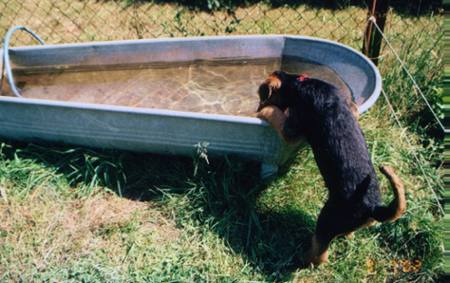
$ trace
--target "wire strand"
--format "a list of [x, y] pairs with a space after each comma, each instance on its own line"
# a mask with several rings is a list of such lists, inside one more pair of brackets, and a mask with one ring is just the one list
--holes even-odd
[[[405, 63], [401, 59], [386, 36], [377, 24], [375, 16], [372, 16], [367, 20], [373, 23], [375, 27], [381, 35], [383, 39], [393, 53], [397, 60], [412, 82], [414, 86], [430, 110], [436, 120], [442, 131], [446, 133], [450, 131], [446, 129], [433, 109], [425, 96], [418, 85], [416, 81], [407, 68]], [[412, 154], [432, 194], [436, 201], [439, 211], [445, 216], [445, 212], [441, 204], [439, 196], [433, 188], [432, 184], [427, 175], [424, 169], [421, 164], [420, 160], [417, 154], [412, 150], [411, 150], [411, 154]], [[384, 97], [392, 115], [395, 121], [400, 128], [404, 128], [397, 114], [384, 89], [381, 90]], [[408, 138], [404, 138], [410, 148], [414, 147], [411, 143]]]
[[[426, 173], [424, 169], [421, 164], [420, 160], [416, 153], [412, 150], [410, 151], [416, 161], [416, 163], [418, 166], [423, 175], [425, 180], [431, 191], [437, 203], [440, 212], [444, 215], [445, 213], [440, 201], [439, 197], [433, 188], [433, 187], [429, 179], [426, 175]], [[404, 128], [403, 127], [386, 93], [383, 89], [381, 91], [386, 101], [392, 115], [397, 124], [400, 128]], [[413, 146], [411, 142], [410, 142], [408, 138], [403, 139], [407, 142], [410, 148], [413, 148]]]
[[392, 45], [378, 25], [377, 25], [375, 17], [372, 16], [367, 20], [372, 22], [390, 49], [393, 53], [397, 60], [400, 64], [402, 68], [406, 73], [412, 82], [414, 86], [418, 92], [425, 102], [427, 106], [436, 120], [442, 131], [444, 132], [446, 131], [445, 127], [442, 123], [425, 96], [414, 78], [411, 74], [406, 66], [406, 64], [402, 61], [400, 57], [393, 47]]

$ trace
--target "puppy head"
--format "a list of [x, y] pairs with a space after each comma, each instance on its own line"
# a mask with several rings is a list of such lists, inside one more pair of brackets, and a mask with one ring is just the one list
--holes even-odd
[[285, 72], [281, 71], [274, 71], [259, 87], [258, 92], [260, 100], [259, 106], [257, 111], [259, 111], [266, 106], [272, 105], [277, 107], [283, 111], [289, 106], [289, 102], [293, 91], [293, 82], [298, 81], [300, 77], [297, 75], [289, 74]]

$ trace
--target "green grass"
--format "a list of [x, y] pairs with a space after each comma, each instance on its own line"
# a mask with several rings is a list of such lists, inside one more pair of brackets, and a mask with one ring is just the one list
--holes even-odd
[[[439, 229], [433, 215], [433, 201], [403, 142], [397, 138], [399, 129], [384, 126], [374, 114], [363, 116], [362, 122], [375, 164], [388, 163], [399, 169], [407, 189], [409, 207], [406, 216], [396, 223], [380, 225], [357, 232], [354, 240], [338, 239], [331, 247], [331, 263], [320, 268], [296, 271], [290, 262], [301, 255], [314, 228], [315, 219], [325, 197], [325, 190], [309, 148], [299, 152], [295, 163], [284, 176], [268, 184], [259, 183], [256, 164], [236, 160], [212, 159], [209, 166], [200, 160], [194, 162], [190, 159], [108, 152], [100, 153], [81, 149], [73, 150], [31, 146], [21, 147], [4, 145], [0, 162], [0, 183], [4, 189], [0, 209], [2, 216], [0, 230], [0, 271], [4, 279], [29, 281], [68, 280], [94, 282], [150, 281], [154, 282], [179, 281], [242, 281], [246, 280], [283, 281], [300, 278], [313, 282], [352, 282], [359, 277], [381, 282], [385, 278], [422, 279], [427, 280], [433, 276], [439, 265]], [[420, 272], [403, 272], [393, 268], [393, 260], [421, 260]], [[384, 190], [385, 199], [389, 198], [391, 190]], [[195, 166], [199, 171], [194, 177]], [[106, 164], [113, 166], [106, 170]]]
[[[388, 164], [395, 167], [406, 185], [408, 212], [396, 223], [382, 224], [358, 231], [353, 239], [340, 238], [333, 242], [330, 252], [330, 263], [317, 268], [297, 269], [293, 262], [302, 258], [314, 228], [317, 216], [326, 197], [326, 191], [310, 149], [306, 148], [297, 153], [294, 163], [270, 183], [261, 183], [257, 164], [231, 157], [211, 159], [208, 165], [202, 157], [184, 158], [56, 146], [40, 146], [2, 141], [0, 148], [0, 281], [23, 282], [61, 281], [72, 282], [292, 282], [431, 282], [439, 274], [442, 263], [441, 247], [442, 237], [437, 206], [425, 178], [429, 180], [434, 190], [440, 190], [441, 184], [434, 162], [440, 150], [440, 143], [429, 136], [436, 134], [436, 127], [420, 99], [390, 53], [385, 51], [380, 62], [384, 80], [384, 87], [406, 128], [400, 128], [392, 122], [383, 96], [360, 121], [375, 165]], [[413, 29], [410, 34], [421, 34], [413, 41], [394, 41], [427, 96], [433, 104], [437, 104], [440, 58], [438, 52], [427, 52], [424, 44], [430, 44], [426, 34]], [[388, 201], [393, 197], [386, 180], [380, 175], [384, 201]], [[332, 16], [328, 10], [312, 11], [305, 9], [326, 21]], [[256, 25], [270, 32], [278, 32], [269, 22]], [[364, 10], [353, 7], [346, 11], [364, 16]], [[185, 11], [179, 18], [180, 27], [192, 11]], [[236, 26], [242, 33], [251, 32], [251, 26]], [[356, 43], [353, 31], [344, 41]], [[390, 34], [396, 40], [399, 31], [393, 28]], [[423, 17], [416, 20], [425, 25], [430, 18]], [[274, 15], [287, 7], [270, 10]], [[196, 35], [188, 26], [183, 32]], [[398, 20], [399, 15], [393, 14], [393, 21]], [[419, 163], [412, 157], [417, 153]], [[209, 25], [204, 32], [211, 33]], [[418, 167], [420, 162], [425, 174]], [[169, 6], [167, 13], [173, 13]]]

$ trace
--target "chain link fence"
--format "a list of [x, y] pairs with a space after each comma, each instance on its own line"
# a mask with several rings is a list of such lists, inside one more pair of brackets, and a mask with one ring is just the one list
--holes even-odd
[[[364, 32], [367, 22], [367, 4], [362, 1], [288, 1], [278, 0], [274, 1], [198, 0], [191, 1], [181, 0], [176, 1], [102, 0], [0, 0], [0, 34], [4, 35], [8, 28], [14, 25], [24, 25], [35, 31], [48, 43], [60, 43], [147, 38], [235, 34], [296, 34], [320, 37], [338, 41], [361, 50]], [[399, 45], [420, 39], [420, 48], [433, 49], [442, 19], [439, 4], [434, 1], [392, 1], [385, 30], [394, 41]], [[27, 36], [17, 35], [14, 44], [34, 44]]]

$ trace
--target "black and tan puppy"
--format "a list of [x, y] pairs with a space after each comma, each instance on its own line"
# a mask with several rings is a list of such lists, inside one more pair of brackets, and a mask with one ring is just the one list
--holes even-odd
[[307, 258], [308, 263], [319, 264], [328, 260], [327, 250], [332, 239], [340, 235], [347, 235], [359, 228], [371, 225], [375, 220], [380, 222], [397, 220], [406, 210], [405, 195], [403, 185], [391, 167], [381, 167], [381, 172], [388, 178], [393, 188], [394, 200], [387, 206], [383, 206], [378, 182], [375, 170], [372, 164], [364, 136], [355, 117], [355, 105], [346, 98], [341, 96], [335, 87], [321, 80], [286, 73], [281, 71], [276, 71], [259, 87], [260, 103], [258, 116], [269, 121], [278, 132], [288, 141], [304, 137], [311, 146], [318, 166], [329, 192], [328, 199], [320, 213], [312, 240], [312, 245]]

